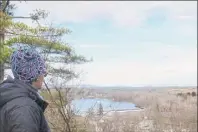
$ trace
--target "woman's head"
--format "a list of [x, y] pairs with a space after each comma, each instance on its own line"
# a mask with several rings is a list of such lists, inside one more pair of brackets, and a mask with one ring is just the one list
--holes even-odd
[[11, 67], [13, 74], [15, 78], [20, 80], [26, 83], [30, 83], [31, 84], [35, 87], [37, 88], [41, 88], [42, 84], [44, 80], [44, 76], [45, 76], [47, 72], [46, 73], [46, 68], [44, 60], [34, 48], [26, 47], [20, 47], [19, 49], [15, 50], [11, 56]]

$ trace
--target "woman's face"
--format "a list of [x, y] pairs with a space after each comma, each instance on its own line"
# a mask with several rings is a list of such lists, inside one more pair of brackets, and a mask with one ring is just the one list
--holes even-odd
[[38, 77], [36, 81], [31, 84], [36, 88], [41, 89], [42, 87], [42, 86], [44, 79], [44, 75], [42, 75]]

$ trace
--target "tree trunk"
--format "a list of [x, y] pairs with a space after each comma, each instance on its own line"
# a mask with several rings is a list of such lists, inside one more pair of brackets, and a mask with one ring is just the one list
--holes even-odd
[[[3, 50], [3, 44], [5, 36], [3, 27], [0, 27], [0, 55], [1, 57], [4, 51]], [[4, 62], [0, 62], [0, 83], [3, 81], [4, 77]], [[2, 21], [1, 19], [0, 21]]]
[[[3, 45], [5, 37], [4, 31], [4, 27], [0, 27], [0, 55], [1, 57], [4, 51], [3, 50]], [[0, 84], [4, 79], [4, 61], [3, 61], [1, 62], [0, 63]], [[1, 12], [5, 13], [8, 6], [10, 2], [10, 0], [6, 0], [6, 1], [5, 5], [1, 5], [0, 9], [0, 13]], [[0, 18], [0, 21], [4, 21], [4, 19], [2, 18]], [[3, 1], [1, 1], [1, 4], [3, 4]]]
[[0, 84], [4, 79], [4, 64], [0, 64]]

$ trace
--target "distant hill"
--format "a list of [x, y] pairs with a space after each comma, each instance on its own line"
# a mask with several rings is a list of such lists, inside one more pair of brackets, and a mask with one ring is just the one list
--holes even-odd
[[81, 85], [80, 88], [84, 88], [97, 89], [101, 89], [101, 90], [103, 89], [108, 90], [106, 89], [113, 90], [123, 90], [121, 89], [128, 90], [126, 89], [131, 90], [131, 89], [135, 90], [139, 90], [148, 89], [152, 90], [157, 89], [166, 89], [173, 88], [177, 89], [178, 87], [178, 89], [185, 88], [197, 88], [197, 86], [144, 86], [140, 87], [142, 86], [139, 87], [135, 86], [137, 87], [129, 86], [105, 86], [89, 85]]

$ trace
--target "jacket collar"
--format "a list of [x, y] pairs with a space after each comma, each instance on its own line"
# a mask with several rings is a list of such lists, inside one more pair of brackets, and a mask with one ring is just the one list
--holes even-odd
[[15, 79], [18, 84], [23, 85], [28, 89], [29, 93], [29, 97], [33, 100], [40, 106], [43, 111], [44, 112], [48, 105], [48, 104], [49, 103], [44, 100], [39, 96], [38, 89], [34, 88], [31, 84], [27, 83], [25, 83], [17, 79]]

